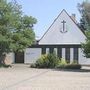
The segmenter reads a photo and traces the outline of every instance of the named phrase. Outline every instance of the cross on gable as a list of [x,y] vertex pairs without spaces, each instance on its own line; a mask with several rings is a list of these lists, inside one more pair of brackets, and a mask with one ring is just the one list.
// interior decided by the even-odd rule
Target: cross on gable
[[63,23],[63,32],[65,29],[65,25],[66,21],[63,20],[61,23]]
[[63,30],[59,32],[61,32],[63,33],[67,32],[65,29],[65,25],[66,21],[64,19],[61,23],[63,24]]

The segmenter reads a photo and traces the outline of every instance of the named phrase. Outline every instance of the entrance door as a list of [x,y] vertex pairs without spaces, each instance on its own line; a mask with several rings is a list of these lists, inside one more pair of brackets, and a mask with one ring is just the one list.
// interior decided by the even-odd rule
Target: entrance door
[[17,52],[19,53],[15,53],[15,63],[24,63],[24,52]]

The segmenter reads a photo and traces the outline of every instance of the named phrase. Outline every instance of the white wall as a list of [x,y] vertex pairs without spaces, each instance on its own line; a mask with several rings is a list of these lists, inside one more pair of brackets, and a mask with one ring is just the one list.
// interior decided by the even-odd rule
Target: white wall
[[46,54],[50,53],[49,52],[49,48],[46,48]]
[[38,58],[40,58],[41,54],[41,48],[28,48],[25,50],[24,57],[24,63],[35,63]]
[[62,58],[65,59],[65,48],[62,48]]
[[90,58],[87,58],[85,57],[81,48],[79,48],[79,64],[86,65],[90,65]]

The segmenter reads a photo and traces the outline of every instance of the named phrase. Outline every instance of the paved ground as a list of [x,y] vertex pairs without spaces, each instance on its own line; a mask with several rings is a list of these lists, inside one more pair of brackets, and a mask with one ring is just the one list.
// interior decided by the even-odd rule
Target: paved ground
[[44,69],[33,69],[28,67],[30,66],[26,65],[15,65],[11,68],[6,69],[4,68],[0,68],[0,90],[90,90],[90,68],[87,68],[87,70],[81,71],[62,71],[58,70]]

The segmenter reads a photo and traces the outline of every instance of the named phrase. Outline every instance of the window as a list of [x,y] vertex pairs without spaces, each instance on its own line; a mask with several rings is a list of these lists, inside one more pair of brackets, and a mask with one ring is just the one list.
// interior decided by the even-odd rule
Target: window
[[46,54],[46,48],[44,46],[42,49],[42,54]]
[[57,48],[57,56],[60,58],[62,58],[62,48]]
[[54,48],[50,47],[49,49],[49,53],[53,53],[54,52]]
[[65,58],[68,63],[70,63],[70,48],[66,48],[65,51]]
[[73,52],[74,58],[73,56],[73,60],[77,60],[78,62],[78,48],[74,48]]

